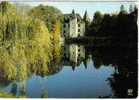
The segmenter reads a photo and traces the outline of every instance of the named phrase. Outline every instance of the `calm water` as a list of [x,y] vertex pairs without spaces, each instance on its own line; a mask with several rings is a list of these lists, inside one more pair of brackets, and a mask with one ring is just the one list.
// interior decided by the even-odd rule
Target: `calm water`
[[[111,96],[115,95],[114,88],[113,89],[111,84],[110,86],[110,81],[109,81],[113,74],[117,72],[116,67],[114,67],[113,63],[106,64],[100,63],[103,61],[99,60],[99,54],[97,54],[96,50],[90,49],[92,50],[87,50],[85,46],[72,44],[73,45],[65,45],[61,46],[61,61],[58,66],[57,64],[57,69],[54,74],[46,75],[44,77],[33,75],[32,76],[27,78],[26,82],[24,84],[22,81],[18,80],[13,81],[7,84],[5,83],[1,83],[0,85],[0,89],[7,91],[10,93],[14,94],[16,96],[24,95],[30,98],[39,98],[43,97],[54,98],[91,98],[104,97]],[[89,53],[90,51],[98,55],[93,55],[93,53]],[[107,58],[109,57],[107,54]],[[95,57],[97,57],[97,61],[96,59]],[[128,88],[127,86],[126,89]]]
[[[63,66],[63,69],[58,73],[54,75],[46,76],[42,78],[39,76],[33,76],[27,80],[26,85],[26,96],[33,98],[40,98],[42,93],[42,88],[46,87],[45,88],[47,92],[48,97],[53,98],[62,98],[66,97],[71,98],[71,97],[76,98],[76,97],[78,98],[85,97],[83,98],[91,97],[106,96],[112,93],[112,91],[107,81],[106,81],[108,77],[110,77],[111,74],[114,73],[114,69],[110,66],[109,67],[103,66],[102,65],[100,69],[95,69],[93,63],[91,59],[90,61],[87,69],[86,70],[83,63],[82,63],[73,71],[71,66]],[[13,83],[12,83],[5,87],[2,88],[10,92]],[[17,81],[18,87],[20,87],[21,83]]]

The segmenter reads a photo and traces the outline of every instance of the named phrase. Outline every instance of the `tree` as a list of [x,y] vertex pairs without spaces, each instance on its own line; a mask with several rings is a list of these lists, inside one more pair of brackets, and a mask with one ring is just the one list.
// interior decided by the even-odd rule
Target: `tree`
[[100,24],[102,20],[103,16],[99,11],[96,11],[93,18],[93,23],[96,24]]
[[53,33],[54,42],[57,43],[59,42],[60,36],[61,32],[60,34],[61,24],[59,20],[56,20],[56,24],[54,26],[54,35]]
[[10,8],[11,11],[16,10],[16,6],[15,6],[10,3],[6,1],[2,1],[1,3],[0,1],[0,11],[2,14],[3,15],[7,13],[7,10],[8,12]]
[[41,98],[47,98],[48,96],[47,90],[46,87],[43,87],[41,91]]
[[90,35],[92,34],[96,35],[99,30],[101,26],[101,23],[103,19],[103,15],[98,11],[96,11],[94,15],[93,20],[90,25],[89,27],[89,31]]
[[87,11],[86,9],[84,16],[83,15],[83,19],[85,22],[85,29],[86,33],[88,33],[90,21],[90,19],[88,15]]
[[120,10],[120,11],[124,11],[125,10],[124,5],[121,5]]
[[72,13],[74,16],[75,14],[75,12],[73,8]]
[[85,68],[87,69],[90,62],[90,56],[88,54],[83,61]]
[[90,23],[90,18],[89,18],[87,10],[86,9],[84,16],[83,15],[83,19],[86,23]]
[[129,11],[131,14],[134,10],[132,5],[130,5],[129,10]]
[[14,96],[16,96],[17,90],[17,85],[15,81],[12,85],[11,92]]
[[60,19],[59,18],[59,16],[63,15],[62,14],[60,10],[56,8],[51,6],[47,6],[39,5],[39,6],[32,8],[28,13],[28,15],[34,18],[37,18],[45,22],[45,24],[47,27],[50,33],[53,33],[54,31],[54,25],[56,24],[56,20]]

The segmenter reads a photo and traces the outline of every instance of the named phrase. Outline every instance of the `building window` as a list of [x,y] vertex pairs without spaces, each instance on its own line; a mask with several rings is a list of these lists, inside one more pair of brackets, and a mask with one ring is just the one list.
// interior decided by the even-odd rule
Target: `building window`
[[80,49],[78,49],[78,52],[80,52]]
[[77,18],[77,22],[80,22],[80,20],[81,19]]
[[80,27],[80,24],[78,24],[78,27]]
[[80,53],[79,56],[80,58]]
[[80,37],[80,34],[78,34],[78,37]]
[[80,32],[80,29],[78,29],[78,32]]
[[65,29],[66,25],[65,23],[63,27],[64,27]]

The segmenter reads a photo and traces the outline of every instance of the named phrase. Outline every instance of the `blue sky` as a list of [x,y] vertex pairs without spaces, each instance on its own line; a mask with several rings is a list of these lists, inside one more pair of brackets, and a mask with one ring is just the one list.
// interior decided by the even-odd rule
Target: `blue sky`
[[135,2],[24,2],[24,4],[28,4],[30,6],[37,6],[41,4],[45,5],[49,5],[54,6],[61,10],[63,14],[64,13],[71,13],[73,8],[77,14],[78,12],[82,17],[84,14],[85,10],[87,10],[90,18],[92,19],[93,18],[93,14],[97,11],[100,11],[102,13],[106,13],[119,12],[121,4],[122,5],[124,5],[125,9],[129,10],[129,6],[130,4],[135,5]]

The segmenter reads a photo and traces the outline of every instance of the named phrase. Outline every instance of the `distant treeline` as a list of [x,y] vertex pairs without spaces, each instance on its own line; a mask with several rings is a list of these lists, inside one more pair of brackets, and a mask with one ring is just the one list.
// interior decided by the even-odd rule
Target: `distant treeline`
[[119,38],[121,42],[124,41],[132,41],[137,42],[137,30],[138,32],[137,26],[137,22],[138,10],[136,6],[132,7],[134,6],[130,5],[129,10],[129,12],[125,10],[123,5],[121,5],[120,11],[119,13],[105,14],[100,13],[102,12],[96,11],[95,13],[92,21],[88,27],[87,31],[86,36],[99,37],[104,37]]

